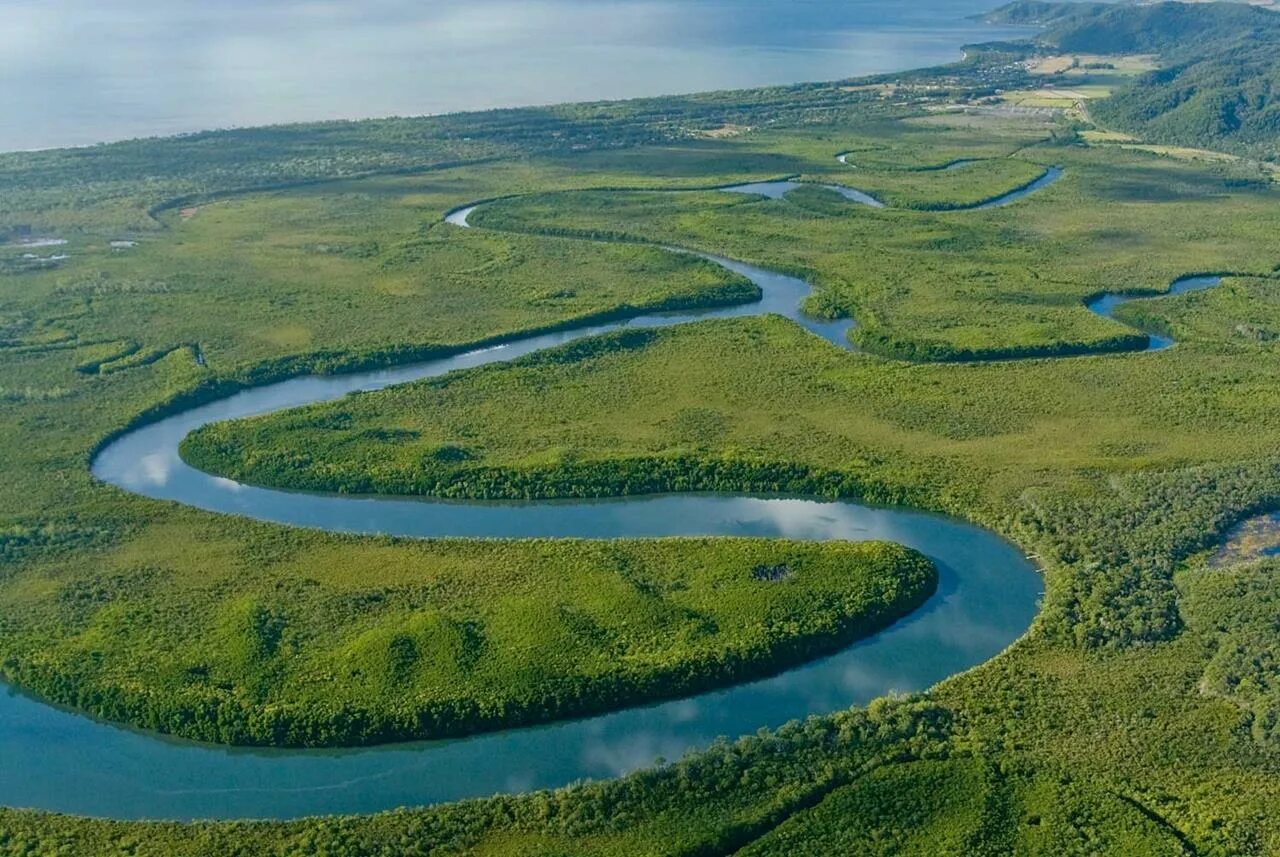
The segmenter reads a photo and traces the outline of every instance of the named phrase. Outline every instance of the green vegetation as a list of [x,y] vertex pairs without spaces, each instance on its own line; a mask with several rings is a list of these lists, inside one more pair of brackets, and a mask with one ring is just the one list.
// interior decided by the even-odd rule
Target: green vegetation
[[1140,327],[1166,331],[1176,338],[1205,338],[1244,345],[1270,345],[1280,339],[1280,278],[1272,277],[1227,277],[1221,285],[1200,294],[1194,294],[1175,302],[1159,302],[1148,305],[1141,303],[1127,305],[1118,312],[1119,317]]
[[[768,123],[792,127],[810,124],[861,123],[876,115],[894,115],[901,111],[881,101],[879,93],[831,82],[683,96],[499,110],[447,116],[316,123],[197,133],[174,138],[137,140],[75,149],[0,154],[0,237],[35,234],[54,229],[92,234],[104,228],[150,233],[156,230],[154,216],[239,191],[303,187],[339,178],[376,175],[411,175],[469,164],[480,170],[534,156],[573,171],[581,168],[583,151],[617,154],[620,173],[632,183],[644,182],[643,173],[627,168],[627,147],[676,143],[687,148],[701,148],[720,158],[736,149],[732,141],[708,139],[706,132],[727,126],[750,128]],[[972,62],[982,68],[981,81],[966,73],[929,80],[933,97],[965,96],[1022,76],[1016,69],[985,65],[977,54]],[[657,176],[671,175],[671,165],[652,165]]]
[[1280,562],[1270,561],[1191,575],[1187,606],[1192,623],[1203,632],[1214,650],[1200,684],[1202,693],[1223,696],[1240,706],[1245,713],[1245,723],[1255,740],[1274,748],[1280,745],[1280,643],[1275,632],[1280,616]]
[[[331,538],[275,528],[201,526],[194,534],[186,524],[156,529],[125,546],[34,566],[0,597],[6,624],[5,671],[12,679],[43,695],[110,718],[206,741],[241,744],[348,745],[456,734],[599,711],[773,672],[877,630],[925,601],[937,579],[928,560],[900,546],[876,543],[823,545],[735,540],[631,542],[407,542]],[[770,580],[757,569],[786,568],[784,579]],[[194,541],[202,546],[199,558],[183,549]]]
[[976,161],[963,169],[949,170],[852,170],[846,175],[840,177],[841,183],[851,184],[883,201],[890,207],[924,210],[942,210],[971,207],[1007,193],[1011,189],[1029,184],[1044,173],[1044,167],[1034,163],[1007,158]]
[[[423,222],[475,192],[491,192],[492,184],[436,181],[369,182],[222,201],[196,209],[188,218],[165,214],[165,232],[121,252],[96,239],[75,239],[63,249],[70,258],[57,268],[26,276],[7,313],[7,349],[75,349],[82,374],[109,373],[155,360],[184,345],[196,343],[211,366],[262,364],[282,354],[312,353],[316,359],[375,362],[398,361],[427,344],[460,344],[636,311],[738,302],[755,298],[756,288],[710,264],[645,248],[590,246],[466,232],[450,227],[423,228]],[[521,169],[495,169],[494,181],[520,177]]]
[[[208,427],[188,438],[185,454],[200,465],[250,481],[302,488],[400,493],[419,491],[494,496],[602,495],[651,490],[799,490],[925,505],[999,521],[1054,564],[1077,566],[1073,574],[1052,578],[1041,632],[1094,648],[1170,638],[1179,628],[1172,584],[1173,562],[1206,547],[1230,522],[1280,498],[1280,471],[1264,465],[1279,438],[1265,416],[1277,407],[1273,362],[1257,353],[1214,355],[1210,346],[1185,343],[1167,354],[947,367],[911,366],[849,356],[781,319],[760,318],[703,323],[653,332],[642,350],[611,349],[574,362],[535,357],[278,415]],[[431,451],[454,444],[467,450],[464,461],[440,461]],[[1028,467],[1051,487],[1025,490]],[[1230,390],[1230,399],[1205,400],[1204,390]],[[1220,465],[1207,470],[1182,468],[1196,461]],[[1158,515],[1161,524],[1133,525]]]
[[[472,215],[475,225],[503,231],[677,243],[799,273],[816,286],[807,310],[822,317],[855,316],[854,340],[864,350],[914,360],[965,360],[1054,355],[1139,348],[1146,339],[1127,326],[1099,318],[1082,307],[1087,299],[1106,290],[1158,293],[1183,274],[1206,270],[1271,273],[1277,256],[1268,235],[1279,217],[1270,189],[1242,180],[1235,164],[1201,165],[1163,161],[1146,153],[1041,145],[1018,155],[1038,174],[1050,163],[1062,163],[1067,173],[1058,183],[1008,209],[929,214],[871,209],[818,188],[802,188],[780,202],[731,194],[579,192],[527,196],[483,207]],[[859,169],[821,177],[867,187],[871,172]],[[881,171],[878,182],[906,175],[909,183],[919,182],[920,172]],[[966,201],[941,195],[950,188],[937,188],[931,203],[935,208]],[[951,136],[950,126],[933,123],[925,127],[937,136]],[[936,175],[966,175],[973,167]],[[994,184],[976,194],[989,198]]]
[[[702,854],[729,853],[867,770],[895,759],[930,758],[946,752],[944,743],[951,726],[948,713],[934,705],[881,700],[866,709],[789,726],[775,733],[718,744],[698,756],[620,780],[520,798],[499,797],[433,809],[400,811],[359,818],[315,819],[286,824],[138,825],[0,811],[0,847],[16,853],[64,848],[73,852],[184,855],[240,852],[279,854],[407,854],[570,855]],[[884,746],[895,747],[889,755],[880,753]]]
[[[1081,146],[1074,122],[977,103],[994,89],[1029,86],[1026,45],[976,50],[962,66],[863,82],[432,119],[235,132],[3,158],[5,233],[66,236],[68,259],[34,269],[6,246],[0,288],[0,660],[4,673],[46,694],[137,724],[231,741],[341,743],[504,725],[755,675],[825,650],[911,608],[933,583],[920,558],[889,546],[686,540],[651,542],[414,542],[302,532],[157,503],[95,483],[86,470],[92,449],[134,419],[264,378],[401,360],[634,308],[744,301],[752,291],[715,267],[637,244],[678,243],[806,276],[818,315],[855,315],[860,353],[845,353],[780,318],[743,318],[598,339],[518,361],[251,421],[212,426],[186,442],[185,455],[208,468],[275,485],[469,496],[570,496],[700,488],[805,490],[960,512],[1013,538],[1045,566],[1045,606],[1027,636],[1000,657],[922,694],[787,725],[611,782],[368,816],[267,823],[138,824],[0,810],[0,853],[693,855],[866,853],[1263,855],[1279,852],[1275,562],[1208,567],[1212,545],[1242,519],[1280,505],[1276,194],[1246,161],[1181,160],[1140,150]],[[1173,333],[1180,344],[1162,353],[990,361],[1132,345],[1132,329],[1086,312],[1082,301],[1102,291],[1162,292],[1174,278],[1203,270],[1230,274],[1219,289],[1126,305],[1122,319]],[[874,211],[812,186],[776,202],[707,190],[718,184],[783,176],[865,187],[909,210]],[[1224,20],[1255,13],[1087,6],[1063,26],[1089,33],[1089,20]],[[1009,188],[1055,163],[1067,169],[1062,182],[1005,210],[943,211]],[[450,229],[440,219],[459,203],[510,196],[475,213],[476,230]],[[698,135],[727,123],[757,129],[723,140]],[[780,581],[754,580],[755,567],[793,569]],[[139,247],[111,249],[122,229],[136,229]],[[621,630],[622,617],[645,617],[646,635]],[[1252,119],[1224,141],[1247,146]],[[980,161],[957,171],[928,170],[961,158]],[[184,713],[225,701],[208,721]],[[285,187],[356,172],[380,175]],[[796,620],[780,634],[762,616]]]
[[1099,54],[1154,54],[1160,58],[1160,67],[1090,107],[1090,114],[1107,125],[1139,135],[1151,142],[1210,148],[1222,147],[1274,161],[1279,154],[1280,104],[1273,95],[1280,77],[1280,17],[1269,10],[1235,2],[1142,4],[1046,3],[1035,0],[1020,0],[993,13],[992,20],[1048,25],[1040,41],[1060,51]]
[[877,855],[993,854],[1002,853],[1110,853],[1132,855],[1185,855],[1187,851],[1178,836],[1122,796],[1071,783],[1071,778],[1005,762],[995,764],[968,757],[920,761],[876,769],[856,782],[833,792],[811,811],[796,816],[739,853],[747,857],[770,855],[826,855],[838,853]]

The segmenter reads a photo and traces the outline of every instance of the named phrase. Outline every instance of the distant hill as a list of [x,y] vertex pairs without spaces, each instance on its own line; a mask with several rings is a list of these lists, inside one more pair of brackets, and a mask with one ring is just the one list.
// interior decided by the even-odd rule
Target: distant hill
[[1181,145],[1246,150],[1258,156],[1275,157],[1280,150],[1280,13],[1238,3],[1160,3],[1148,5],[1085,3],[1057,3],[1021,0],[993,12],[990,21],[1045,26],[1037,41],[1050,48],[1066,52],[1114,54],[1158,54],[1162,67],[1137,79],[1134,84],[1091,106],[1091,112],[1100,122],[1154,141]]
[[1045,2],[1045,0],[1016,0],[982,17],[991,23],[1024,26],[1054,26],[1066,21],[1088,18],[1105,12],[1111,4],[1103,2]]

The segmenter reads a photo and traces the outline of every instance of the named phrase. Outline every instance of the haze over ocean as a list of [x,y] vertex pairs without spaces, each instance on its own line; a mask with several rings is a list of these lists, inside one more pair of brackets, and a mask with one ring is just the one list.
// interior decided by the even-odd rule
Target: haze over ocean
[[933,65],[957,60],[962,44],[1006,38],[1022,31],[991,27],[968,18],[991,8],[991,0],[668,0],[475,0],[464,2],[381,0],[358,4],[281,0],[222,2],[123,0],[105,6],[84,0],[10,0],[0,36],[0,151],[67,146],[206,129],[299,121],[429,113],[665,94],[833,79]]

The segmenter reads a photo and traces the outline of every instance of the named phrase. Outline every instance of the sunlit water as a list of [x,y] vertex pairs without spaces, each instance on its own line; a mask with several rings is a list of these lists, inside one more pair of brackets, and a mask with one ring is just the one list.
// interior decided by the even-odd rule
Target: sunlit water
[[306,120],[421,114],[833,79],[951,62],[960,58],[960,45],[1026,34],[967,20],[997,4],[992,0],[921,0],[911,3],[858,0],[371,0],[359,3],[294,0],[227,0],[220,2],[137,0],[7,0],[0,22],[0,150],[88,144],[100,141],[204,129]]
[[[248,390],[131,431],[106,447],[92,462],[95,476],[131,492],[223,513],[334,531],[410,536],[638,538],[689,535],[780,537],[808,540],[888,540],[914,547],[933,559],[939,570],[939,589],[920,611],[833,656],[758,681],[661,704],[533,729],[518,729],[461,740],[346,751],[250,751],[195,745],[110,726],[11,692],[0,696],[0,739],[6,753],[0,771],[0,802],[4,804],[127,818],[273,817],[360,812],[561,785],[580,779],[616,776],[710,743],[795,719],[861,704],[889,692],[920,690],[991,657],[1019,636],[1032,620],[1041,588],[1039,576],[1016,548],[992,533],[955,519],[914,511],[798,498],[688,495],[547,503],[471,503],[294,493],[250,486],[191,469],[178,455],[178,444],[189,432],[209,422],[248,416],[496,362],[612,329],[665,326],[704,318],[779,313],[839,347],[847,347],[850,320],[815,321],[798,311],[810,287],[802,280],[719,257],[708,257],[753,280],[762,290],[759,302],[721,309],[653,316],[521,339],[449,358],[385,370],[331,377],[303,377]],[[453,225],[466,228],[469,207],[449,215]]]
[[[202,746],[123,729],[55,708],[12,691],[0,696],[1,804],[128,818],[292,817],[312,814],[361,812],[560,785],[580,779],[616,776],[710,743],[794,719],[863,703],[888,692],[920,690],[991,657],[1023,633],[1033,616],[1041,582],[1019,550],[991,533],[951,518],[914,511],[799,498],[689,495],[540,503],[479,503],[295,493],[250,486],[194,470],[176,452],[183,436],[208,422],[245,417],[518,357],[583,337],[626,327],[661,327],[706,318],[778,313],[839,347],[848,347],[849,319],[826,322],[806,318],[798,309],[810,286],[799,279],[720,257],[706,256],[759,285],[761,300],[735,307],[651,316],[529,337],[435,361],[337,377],[303,377],[248,390],[131,431],[106,447],[92,463],[95,476],[131,492],[214,511],[304,527],[405,536],[638,538],[689,535],[726,535],[822,540],[884,539],[914,547],[935,560],[941,577],[938,591],[920,611],[835,655],[738,687],[586,719],[459,740],[342,751],[261,751]],[[1055,167],[1031,184],[977,207],[1008,206],[1062,177]],[[737,186],[726,190],[780,199],[795,185],[782,182]],[[1178,293],[1211,287],[1217,277],[1180,279],[1172,289]],[[448,214],[447,222],[465,229],[475,205]],[[1089,306],[1107,316],[1121,300],[1107,295]],[[831,188],[873,208],[879,202],[848,187]]]

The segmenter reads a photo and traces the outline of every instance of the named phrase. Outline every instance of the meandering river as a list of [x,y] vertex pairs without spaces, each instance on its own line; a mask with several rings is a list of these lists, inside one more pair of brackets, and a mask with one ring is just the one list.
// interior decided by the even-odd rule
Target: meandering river
[[[419,364],[338,376],[308,376],[253,388],[135,429],[103,448],[92,464],[94,476],[127,491],[220,513],[324,530],[412,537],[548,537],[635,538],[706,535],[772,537],[811,540],[890,540],[921,550],[939,566],[940,588],[924,607],[889,628],[828,657],[769,678],[678,700],[585,719],[452,740],[339,751],[238,749],[194,744],[111,725],[34,700],[12,689],[0,694],[0,804],[120,818],[284,818],[327,813],[356,813],[562,785],[579,779],[617,776],[711,743],[796,719],[861,704],[892,691],[918,691],[991,658],[1023,633],[1035,614],[1042,581],[1018,548],[987,531],[957,519],[906,509],[797,498],[697,494],[625,498],[588,502],[484,503],[295,493],[245,485],[190,468],[178,457],[178,444],[189,432],[211,422],[253,416],[518,357],[539,350],[622,327],[660,327],[702,319],[778,313],[840,347],[848,347],[849,320],[826,322],[807,318],[798,309],[810,286],[799,279],[720,257],[706,257],[756,282],[763,298],[750,304],[695,312],[656,315],[515,339],[505,344]],[[1006,205],[1055,181],[1062,173],[1053,169],[1031,185],[983,205]],[[463,228],[475,205],[450,213],[448,221]],[[729,189],[774,196],[767,184]],[[846,187],[848,197],[873,206],[879,201]]]

